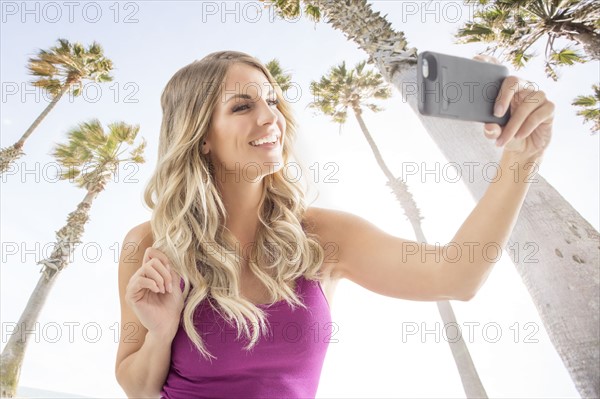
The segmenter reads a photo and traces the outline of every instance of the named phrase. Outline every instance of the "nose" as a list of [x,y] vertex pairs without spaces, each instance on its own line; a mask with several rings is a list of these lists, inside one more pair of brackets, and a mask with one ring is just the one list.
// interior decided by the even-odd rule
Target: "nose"
[[269,100],[261,99],[258,106],[259,110],[259,114],[257,123],[261,126],[267,124],[273,124],[277,121],[278,117],[277,113],[273,110],[272,106],[267,102]]

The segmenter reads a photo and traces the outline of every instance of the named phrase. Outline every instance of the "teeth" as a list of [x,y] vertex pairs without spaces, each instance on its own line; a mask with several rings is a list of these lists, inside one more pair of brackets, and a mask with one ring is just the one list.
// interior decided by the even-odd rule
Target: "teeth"
[[256,146],[266,143],[273,143],[277,141],[277,137],[276,135],[272,135],[262,139],[256,140],[250,143],[251,145]]

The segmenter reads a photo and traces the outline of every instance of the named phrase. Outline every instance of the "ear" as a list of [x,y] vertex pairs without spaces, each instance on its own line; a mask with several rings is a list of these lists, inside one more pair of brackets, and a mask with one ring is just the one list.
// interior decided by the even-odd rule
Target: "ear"
[[205,155],[207,155],[210,151],[209,144],[205,139],[201,147],[201,153]]

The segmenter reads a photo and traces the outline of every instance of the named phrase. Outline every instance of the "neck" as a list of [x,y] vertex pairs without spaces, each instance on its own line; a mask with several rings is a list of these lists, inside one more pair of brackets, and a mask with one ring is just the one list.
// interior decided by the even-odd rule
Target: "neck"
[[228,181],[218,185],[227,214],[225,226],[238,240],[243,245],[254,241],[259,222],[258,216],[259,210],[259,202],[262,194],[264,178],[254,182],[242,179],[238,182],[232,182]]

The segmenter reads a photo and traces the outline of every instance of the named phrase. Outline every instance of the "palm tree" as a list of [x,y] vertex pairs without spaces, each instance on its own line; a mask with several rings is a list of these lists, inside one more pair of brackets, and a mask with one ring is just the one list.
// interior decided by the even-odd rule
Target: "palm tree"
[[295,18],[302,14],[306,16],[311,20],[315,22],[319,21],[321,17],[321,13],[318,4],[314,4],[305,2],[303,10],[300,9],[301,5],[299,0],[274,0],[270,1],[264,0],[259,0],[265,4],[265,8],[272,8],[278,16],[284,19],[289,18]]
[[[536,250],[535,263],[529,262],[513,250],[507,251],[528,290],[551,340],[582,397],[600,397],[600,370],[593,366],[599,364],[600,328],[598,311],[600,307],[598,266],[600,262],[598,247],[600,236],[597,230],[574,209],[541,175],[537,174],[521,209],[518,220],[513,229],[507,248],[528,248],[524,245],[533,244]],[[394,85],[422,123],[425,129],[448,161],[460,165],[485,165],[498,156],[495,147],[484,137],[480,123],[428,117],[419,113],[417,104],[418,88],[416,72],[417,48],[409,48],[403,32],[395,31],[386,19],[373,11],[366,0],[304,0],[304,4],[318,6],[320,15],[334,28],[339,30],[369,55],[369,61],[374,63],[387,82]],[[483,173],[475,173],[472,178],[462,179],[475,201],[479,201],[489,185]],[[572,326],[577,326],[577,338],[573,339]],[[296,4],[300,0],[287,0]]]
[[582,108],[576,114],[584,117],[584,123],[589,121],[593,122],[592,131],[596,133],[600,131],[600,85],[593,85],[594,95],[584,96],[578,96],[571,104]]
[[520,68],[535,55],[527,54],[527,50],[541,38],[546,37],[545,58],[545,68],[548,76],[556,81],[558,77],[553,67],[588,61],[584,56],[574,51],[568,46],[557,51],[554,47],[555,38],[564,38],[582,46],[590,57],[596,60],[600,59],[600,4],[593,0],[467,0],[467,5],[478,5],[483,7],[473,14],[474,21],[470,21],[455,34],[459,43],[484,42],[493,44],[485,50],[494,52],[499,48],[507,50],[509,59],[516,68]]
[[474,13],[474,21],[469,22],[455,34],[458,43],[484,42],[492,44],[484,52],[494,54],[499,49],[506,50],[508,54],[507,59],[518,69],[524,66],[527,61],[534,57],[534,53],[526,54],[529,48],[544,37],[546,38],[545,55],[545,71],[547,76],[555,81],[559,80],[555,67],[590,61],[586,57],[575,50],[569,45],[559,50],[554,49],[555,38],[563,38],[583,46],[585,53],[594,60],[600,60],[600,2],[591,0],[467,0],[467,4],[485,6],[492,5]]
[[[113,123],[108,126],[109,133],[105,134],[99,120],[93,120],[82,124],[68,132],[69,140],[68,144],[60,144],[55,147],[53,154],[61,168],[60,180],[72,180],[79,188],[83,188],[88,192],[75,210],[68,215],[66,225],[56,232],[56,244],[50,257],[42,260],[37,264],[42,264],[41,275],[18,322],[21,329],[32,329],[59,274],[68,264],[75,246],[80,243],[93,201],[109,181],[121,162],[144,163],[143,152],[146,145],[145,140],[130,152],[128,158],[119,158],[126,149],[121,150],[122,143],[132,145],[139,131],[139,126],[128,125],[122,122]],[[15,394],[26,349],[29,342],[29,334],[12,334],[0,356],[0,397],[13,397]],[[86,166],[86,173],[82,173],[81,168]]]
[[282,92],[285,93],[291,86],[291,74],[285,73],[282,68],[278,60],[277,59],[273,59],[264,65],[269,71],[277,83],[280,87]]
[[[346,68],[345,62],[331,69],[329,73],[318,82],[314,81],[310,84],[310,92],[317,100],[310,103],[309,107],[314,108],[331,117],[333,121],[340,124],[340,128],[346,122],[347,110],[351,109],[375,157],[377,162],[387,179],[387,183],[399,202],[412,226],[418,241],[423,243],[427,242],[422,229],[420,212],[405,182],[400,178],[396,178],[387,166],[362,117],[363,107],[375,112],[383,110],[378,105],[366,102],[372,98],[383,100],[391,97],[391,89],[384,83],[381,75],[365,69],[366,61],[361,61],[349,72]],[[456,343],[448,341],[467,396],[481,398],[487,396],[464,340],[460,337]],[[458,325],[450,301],[438,301],[437,305],[444,324],[452,323]]]
[[56,105],[63,95],[73,87],[72,94],[77,97],[82,91],[82,82],[88,80],[99,82],[108,82],[113,80],[109,73],[113,67],[112,61],[104,56],[102,47],[94,41],[87,50],[79,43],[70,44],[67,39],[58,39],[58,46],[51,47],[49,51],[39,50],[37,57],[30,58],[27,66],[29,73],[36,78],[31,85],[44,89],[53,99],[16,143],[0,150],[0,174],[4,173],[10,164],[24,154],[22,150],[24,143],[41,122]]

